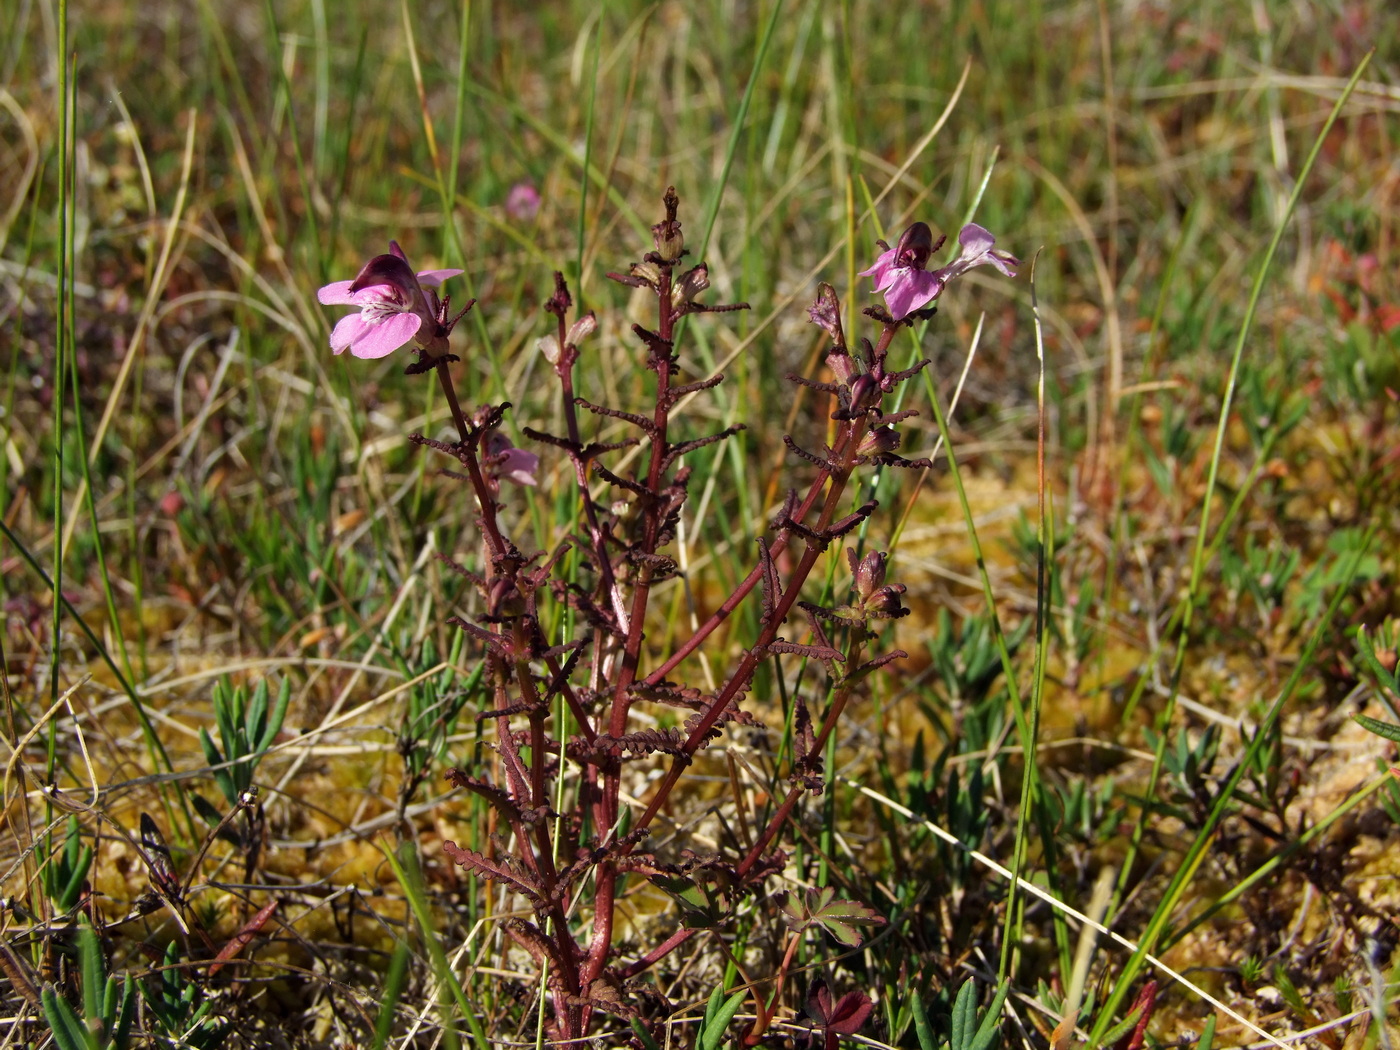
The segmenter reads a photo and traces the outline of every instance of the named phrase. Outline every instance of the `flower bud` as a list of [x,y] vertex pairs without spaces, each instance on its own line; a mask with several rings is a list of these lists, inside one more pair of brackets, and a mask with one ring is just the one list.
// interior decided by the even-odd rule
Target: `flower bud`
[[862,374],[849,384],[851,400],[851,413],[861,413],[872,407],[879,401],[881,394],[879,386],[875,379],[869,374]]
[[561,356],[561,348],[557,336],[552,334],[539,338],[536,344],[539,350],[551,365],[557,365]]
[[891,619],[902,617],[908,611],[902,606],[901,597],[907,589],[901,583],[878,588],[863,604],[867,614],[878,618]]
[[879,551],[871,551],[861,559],[854,573],[854,588],[862,603],[866,602],[883,586],[886,573],[887,553]]
[[566,337],[566,343],[577,346],[585,338],[597,330],[597,318],[591,311],[579,317],[569,328]]
[[892,452],[900,446],[900,434],[890,426],[878,426],[869,431],[859,444],[856,451],[858,456],[866,456],[887,454]]
[[840,304],[834,289],[830,284],[821,283],[818,296],[808,310],[810,321],[825,330],[835,342],[837,347],[844,351],[846,343],[841,321]]
[[859,374],[858,366],[854,358],[843,350],[835,350],[828,354],[825,360],[827,365],[831,370],[839,383],[849,385]]
[[695,296],[709,287],[708,272],[707,268],[703,263],[687,271],[672,287],[672,307],[677,308],[694,300]]
[[631,265],[629,272],[631,276],[644,282],[654,290],[658,287],[660,279],[660,269],[655,263],[643,262]]
[[680,222],[673,220],[669,220],[657,224],[652,227],[654,243],[657,253],[664,262],[673,263],[680,258],[684,248],[684,241]]
[[515,583],[506,577],[494,577],[488,585],[487,602],[491,615],[504,618],[522,616],[526,610],[524,599]]

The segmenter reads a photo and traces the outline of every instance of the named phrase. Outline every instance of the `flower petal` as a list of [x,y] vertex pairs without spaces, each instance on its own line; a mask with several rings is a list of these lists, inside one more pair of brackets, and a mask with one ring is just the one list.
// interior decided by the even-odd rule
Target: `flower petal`
[[462,274],[464,271],[460,269],[443,269],[418,272],[417,277],[421,286],[428,287],[436,287],[446,280]]
[[994,236],[986,229],[975,223],[969,223],[963,227],[959,234],[959,242],[963,249],[962,255],[980,255],[990,250],[995,242]]
[[988,252],[988,261],[1005,276],[1012,277],[1017,276],[1017,269],[1020,264],[1019,260],[1008,252],[994,249]]
[[536,454],[517,448],[512,448],[505,455],[498,469],[500,476],[520,486],[533,486],[537,484],[535,474],[539,465],[539,459]]
[[331,333],[330,342],[331,347],[336,354],[342,353],[345,349],[364,337],[372,326],[367,323],[359,313],[354,313],[341,318]]
[[887,307],[895,320],[901,319],[914,311],[924,307],[941,293],[943,281],[936,273],[929,273],[924,271],[906,270],[900,278],[894,281],[884,293]]
[[878,285],[892,265],[895,253],[895,249],[890,249],[879,256],[872,267],[864,271],[859,272],[859,276],[873,276]]
[[365,359],[377,359],[388,355],[412,339],[422,323],[420,318],[414,313],[399,313],[389,317],[379,324],[365,325],[363,334],[350,345],[352,356]]
[[319,289],[317,293],[318,302],[328,305],[355,304],[356,302],[353,296],[359,293],[351,293],[349,289],[353,281],[346,280],[331,283]]

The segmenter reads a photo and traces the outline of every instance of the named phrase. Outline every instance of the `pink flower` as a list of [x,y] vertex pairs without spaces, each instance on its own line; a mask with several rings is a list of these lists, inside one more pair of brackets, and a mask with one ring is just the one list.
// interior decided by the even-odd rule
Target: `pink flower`
[[884,293],[887,306],[894,319],[899,320],[933,300],[941,293],[943,282],[936,272],[932,273],[926,271],[928,260],[939,245],[934,245],[930,228],[924,222],[914,222],[903,234],[895,247],[884,252],[870,269],[861,272],[861,276],[873,276],[877,291]]
[[446,318],[447,306],[431,289],[464,271],[457,269],[434,270],[414,273],[397,243],[390,241],[390,253],[377,256],[367,263],[354,280],[334,282],[319,289],[317,298],[322,304],[356,306],[360,312],[342,317],[331,333],[330,344],[336,355],[348,348],[355,357],[370,359],[381,358],[413,340],[432,357],[446,352],[451,325]]
[[977,223],[964,226],[959,235],[960,255],[947,266],[931,271],[927,270],[928,261],[943,242],[933,243],[931,230],[923,222],[916,222],[905,231],[895,248],[885,251],[871,268],[861,272],[861,276],[873,276],[877,291],[884,293],[887,306],[894,319],[899,320],[925,307],[939,297],[948,281],[979,265],[993,265],[1006,276],[1015,276],[1018,261],[1008,253],[994,248],[995,237]]
[[514,447],[506,435],[494,429],[486,438],[486,455],[483,459],[483,464],[494,481],[507,480],[521,486],[536,486],[535,474],[539,464],[539,456],[525,450]]
[[1019,260],[1006,251],[994,248],[995,238],[989,231],[977,224],[971,223],[964,226],[959,234],[960,253],[956,259],[938,272],[942,274],[945,281],[981,265],[992,265],[1006,277],[1016,277]]
[[541,195],[532,182],[526,179],[511,186],[505,201],[505,211],[511,219],[527,221],[534,218],[538,211],[541,203]]

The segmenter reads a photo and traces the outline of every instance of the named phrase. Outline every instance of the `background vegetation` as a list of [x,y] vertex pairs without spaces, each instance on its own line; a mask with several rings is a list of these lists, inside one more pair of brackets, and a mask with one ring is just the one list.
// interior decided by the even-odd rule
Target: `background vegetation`
[[[66,13],[45,0],[15,0],[0,11],[0,352],[5,355],[0,567],[5,606],[4,1025],[35,1044],[64,1009],[116,1029],[129,994],[138,1045],[422,1045],[536,1040],[535,973],[495,926],[510,902],[449,865],[440,844],[484,834],[481,806],[447,789],[440,772],[482,754],[472,646],[444,620],[472,595],[433,555],[479,558],[471,507],[404,435],[448,426],[445,406],[395,360],[332,358],[315,290],[397,239],[418,267],[464,267],[456,292],[481,300],[454,336],[463,398],[515,402],[508,426],[559,430],[536,340],[552,329],[540,310],[559,268],[601,328],[580,368],[581,391],[642,392],[629,291],[603,279],[647,250],[662,190],[677,186],[693,258],[708,262],[716,301],[749,301],[752,312],[688,327],[681,354],[699,377],[721,367],[729,381],[690,409],[695,432],[749,425],[698,470],[657,650],[729,592],[798,465],[781,451],[784,432],[821,435],[822,419],[781,377],[818,371],[820,336],[805,314],[820,279],[838,286],[853,327],[869,286],[854,275],[913,218],[951,232],[972,215],[1028,264],[1015,284],[980,270],[947,297],[921,343],[951,423],[981,558],[946,468],[882,481],[873,533],[915,611],[894,639],[911,653],[844,722],[833,790],[811,804],[792,846],[795,877],[868,903],[888,920],[855,951],[808,930],[782,1016],[798,1020],[811,978],[876,998],[862,1037],[883,1045],[964,1048],[949,1019],[959,985],[1010,979],[1000,1037],[1041,1047],[1084,987],[1080,1040],[1110,1041],[1148,975],[1138,955],[1029,895],[1007,910],[1007,884],[966,849],[1006,862],[1026,842],[1026,879],[1159,955],[1195,988],[1161,974],[1148,1041],[1195,1044],[1211,1016],[1227,1046],[1261,1039],[1200,992],[1280,1038],[1390,1046],[1397,949],[1394,745],[1350,718],[1394,720],[1400,465],[1396,208],[1400,48],[1386,0],[1281,4],[767,3],[548,4],[100,3]],[[719,1044],[712,993],[770,977],[787,943],[774,909],[756,902],[721,933],[697,939],[629,995],[679,1043]],[[731,734],[671,818],[693,849],[726,850],[771,799],[785,706],[775,676],[752,699],[769,733]],[[1024,759],[979,570],[984,569],[1026,695],[1044,654],[1039,753],[1022,830]],[[1049,590],[1037,593],[1037,373],[1030,259],[1047,363],[1046,478],[1055,513]],[[567,507],[568,463],[544,452],[541,485],[510,511],[542,531]],[[679,922],[676,902],[640,891],[627,899],[630,941],[644,951]],[[191,935],[162,907],[96,937],[79,911],[117,921],[159,889],[190,896]],[[701,683],[752,637],[752,609],[692,665]],[[1368,50],[1376,53],[1299,188],[1305,157]],[[169,843],[174,881],[142,863],[143,812]],[[1288,222],[1250,328],[1245,315],[1272,236]],[[538,190],[538,210],[507,205],[520,185]],[[931,455],[937,434],[925,409],[917,449]]]

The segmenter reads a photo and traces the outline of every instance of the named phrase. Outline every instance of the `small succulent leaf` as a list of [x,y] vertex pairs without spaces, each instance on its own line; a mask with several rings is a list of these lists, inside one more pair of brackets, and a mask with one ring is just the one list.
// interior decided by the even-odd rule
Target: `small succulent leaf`
[[1001,1014],[1010,989],[1009,979],[1001,983],[983,1016],[974,1036],[969,1050],[988,1050],[996,1036]]
[[1353,719],[1366,730],[1393,742],[1400,743],[1400,725],[1379,720],[1363,715],[1354,715]]
[[123,979],[121,1004],[115,1015],[115,1023],[111,1026],[112,1038],[110,1045],[121,1050],[131,1045],[130,1032],[134,1021],[136,998],[136,982],[128,977]]
[[1118,1023],[1108,1030],[1103,1037],[1103,1043],[1110,1045],[1115,1044],[1132,1032],[1141,1018],[1142,1008],[1136,1007]]
[[724,999],[722,986],[715,986],[707,1002],[705,1014],[702,1023],[702,1029],[709,1027],[723,1004]]
[[231,688],[221,681],[215,684],[213,696],[214,714],[220,737],[225,747],[231,747],[236,738],[236,722],[237,712],[243,708],[243,696],[241,688]]
[[746,991],[740,990],[723,1002],[715,1011],[713,1017],[708,1017],[697,1042],[701,1050],[718,1050],[723,1040],[725,1031],[746,998]]
[[219,826],[223,822],[224,815],[220,810],[201,795],[192,792],[190,796],[194,809],[211,828]]
[[962,985],[955,1000],[951,1018],[950,1050],[970,1050],[971,1039],[976,1010],[976,993],[975,982],[970,977]]
[[214,743],[207,730],[201,726],[199,730],[199,739],[207,763],[213,767],[224,763],[224,758],[218,747]]
[[1216,1023],[1216,1015],[1212,1012],[1209,1016],[1206,1023],[1203,1028],[1200,1038],[1197,1044],[1196,1050],[1213,1050],[1213,1044],[1215,1035]]
[[52,986],[46,984],[41,991],[41,998],[43,1011],[52,1031],[54,1043],[60,1050],[97,1050],[95,1038],[87,1031],[81,1020],[68,1002],[56,993]]
[[1376,653],[1375,644],[1362,628],[1357,633],[1357,642],[1358,654],[1380,683],[1392,692],[1400,693],[1400,668],[1387,670]]
[[100,942],[90,924],[84,918],[78,932],[78,944],[82,982],[83,1010],[89,1026],[99,1023],[103,1016],[103,1000],[106,983],[106,973]]
[[281,686],[270,716],[266,722],[263,732],[255,742],[257,752],[266,751],[281,730],[284,724],[291,697],[291,679],[284,679]]
[[244,713],[243,726],[245,737],[250,743],[259,739],[265,726],[268,709],[268,692],[267,681],[264,677],[254,688],[252,697]]
[[92,846],[82,846],[78,853],[77,861],[70,866],[68,879],[59,889],[56,900],[63,911],[67,911],[77,904],[93,858]]
[[115,975],[109,975],[106,980],[102,996],[100,1012],[101,1023],[104,1033],[112,1030],[116,1012],[118,985]]
[[919,1050],[938,1050],[938,1043],[921,996],[916,993],[911,999],[911,1003],[915,1033],[919,1046]]

